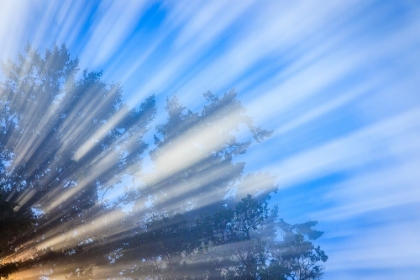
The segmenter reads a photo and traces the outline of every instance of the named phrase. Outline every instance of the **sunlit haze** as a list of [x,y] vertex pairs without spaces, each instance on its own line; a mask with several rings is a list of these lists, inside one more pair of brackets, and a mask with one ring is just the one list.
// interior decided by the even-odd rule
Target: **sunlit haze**
[[[258,201],[267,201],[270,209],[278,208],[278,217],[291,224],[319,221],[315,229],[325,233],[312,242],[328,255],[328,261],[323,264],[324,280],[369,279],[420,279],[420,107],[420,2],[407,0],[373,1],[259,1],[253,0],[219,1],[89,1],[5,0],[0,10],[0,58],[3,63],[0,98],[0,190],[2,200],[12,203],[16,214],[21,209],[30,209],[36,218],[32,226],[1,242],[0,266],[18,263],[21,269],[10,275],[9,279],[169,279],[188,275],[199,279],[212,276],[198,268],[209,259],[201,256],[199,248],[180,250],[176,256],[186,259],[185,269],[171,269],[175,257],[151,252],[163,244],[147,235],[147,223],[157,217],[167,217],[176,223],[180,213],[190,227],[204,216],[236,205],[249,194]],[[239,242],[214,243],[208,254],[227,254],[247,245],[248,236]],[[263,239],[270,226],[259,226],[252,237]],[[24,58],[29,49],[44,60]],[[234,265],[216,268],[225,277]],[[57,81],[53,81],[55,67],[64,67]],[[151,271],[160,271],[159,278],[147,278]],[[60,59],[69,61],[65,66],[58,66]],[[160,220],[154,227],[164,226]]]

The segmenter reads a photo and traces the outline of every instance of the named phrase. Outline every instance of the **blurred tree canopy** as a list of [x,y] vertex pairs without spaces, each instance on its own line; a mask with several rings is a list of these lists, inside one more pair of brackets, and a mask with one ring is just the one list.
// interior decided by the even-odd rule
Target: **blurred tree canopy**
[[[41,277],[99,279],[107,278],[138,279],[320,279],[327,256],[321,249],[311,243],[323,234],[315,230],[316,222],[291,225],[278,218],[277,207],[269,207],[270,193],[276,191],[275,178],[266,173],[244,174],[245,163],[237,160],[238,156],[246,152],[253,140],[259,142],[270,136],[271,132],[255,126],[233,91],[217,96],[209,92],[204,95],[206,103],[199,112],[193,112],[182,105],[176,97],[168,98],[165,107],[168,116],[165,122],[157,125],[154,135],[154,143],[148,143],[146,139],[157,111],[155,96],[150,96],[134,109],[123,101],[121,86],[117,83],[108,84],[101,80],[101,72],[79,71],[77,59],[72,59],[65,45],[54,46],[42,55],[28,45],[16,60],[3,64],[4,80],[0,86],[0,202],[0,277],[15,274],[24,279],[32,279]],[[149,155],[153,171],[143,172],[144,160]],[[251,137],[241,142],[236,136],[244,131]]]

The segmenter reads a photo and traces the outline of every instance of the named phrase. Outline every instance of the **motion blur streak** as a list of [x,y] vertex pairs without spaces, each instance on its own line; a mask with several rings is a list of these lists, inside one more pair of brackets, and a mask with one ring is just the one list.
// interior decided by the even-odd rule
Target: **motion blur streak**
[[[16,83],[1,84],[0,101],[0,202],[10,202],[17,214],[36,214],[41,222],[1,243],[0,270],[4,265],[19,263],[21,268],[11,279],[66,279],[70,278],[125,279],[148,276],[145,271],[166,271],[181,254],[154,254],[155,250],[184,243],[175,238],[164,244],[145,233],[166,235],[171,230],[178,233],[213,211],[221,219],[229,215],[220,209],[234,208],[249,193],[257,200],[271,195],[270,210],[277,203],[280,217],[296,223],[318,219],[318,228],[326,233],[318,241],[329,257],[323,279],[409,279],[418,280],[420,273],[420,250],[414,245],[420,225],[420,194],[418,170],[420,163],[420,4],[411,0],[323,1],[183,1],[19,1],[5,0],[0,11],[0,59],[6,63],[0,81],[17,76]],[[52,50],[56,42],[59,54],[61,44],[65,44],[71,61],[77,61],[81,71],[61,75],[58,84],[54,84],[54,64],[61,60],[55,56],[45,57],[45,49]],[[10,68],[7,60],[17,63],[27,43],[45,59],[44,65],[26,59],[19,69]],[[193,276],[206,271],[209,261],[194,251],[188,261]],[[214,254],[248,248],[249,242],[213,246]],[[220,101],[233,87],[244,109],[229,106]],[[258,127],[273,131],[271,137],[256,137]],[[215,101],[201,96],[209,90],[221,99]],[[207,114],[209,103],[216,107],[216,114]],[[162,273],[161,277],[174,278],[175,274]],[[177,213],[184,215],[160,221]],[[265,226],[275,228],[271,219]],[[36,266],[41,258],[45,266]]]

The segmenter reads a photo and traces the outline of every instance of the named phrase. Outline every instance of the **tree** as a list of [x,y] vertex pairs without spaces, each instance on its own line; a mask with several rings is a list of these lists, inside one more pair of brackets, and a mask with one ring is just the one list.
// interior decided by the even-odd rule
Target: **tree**
[[[77,59],[71,59],[66,46],[55,46],[42,56],[28,45],[24,54],[19,55],[16,62],[9,61],[3,68],[5,79],[0,88],[0,143],[2,159],[0,169],[0,191],[7,200],[27,211],[33,206],[43,210],[33,229],[9,241],[10,246],[1,253],[2,256],[19,255],[18,250],[22,244],[28,244],[29,248],[42,246],[42,240],[53,235],[64,234],[74,228],[82,226],[89,219],[104,213],[104,208],[100,201],[99,194],[114,186],[126,173],[135,174],[141,170],[141,156],[148,145],[142,140],[156,111],[154,97],[147,98],[138,108],[130,109],[122,100],[120,84],[107,84],[101,81],[101,73],[84,71],[80,76]],[[67,242],[64,247],[77,244],[82,235]]]
[[[17,212],[15,209],[20,206],[16,203],[13,203],[3,200],[0,194],[0,224],[1,234],[0,249],[0,253],[7,250],[10,244],[23,233],[27,230],[32,226],[34,221],[34,217],[32,211],[27,208],[25,209],[21,207]],[[5,265],[0,265],[0,277],[6,277],[10,274],[18,270],[18,266],[16,262],[12,262]]]
[[[209,92],[204,95],[206,103],[199,112],[193,112],[182,105],[176,97],[168,98],[166,104],[167,120],[157,126],[150,157],[154,166],[153,172],[142,172],[142,162],[149,145],[144,139],[156,112],[155,98],[151,96],[134,109],[123,102],[121,86],[117,83],[107,84],[101,80],[101,72],[78,71],[78,59],[71,59],[66,46],[53,46],[42,55],[28,46],[15,62],[10,61],[3,67],[5,79],[0,88],[0,192],[6,200],[0,200],[0,233],[8,239],[1,243],[0,262],[0,277],[18,271],[22,275],[74,278],[101,278],[114,277],[164,279],[319,279],[323,272],[319,263],[327,260],[325,254],[310,242],[322,234],[312,229],[314,222],[291,226],[278,218],[276,210],[268,207],[269,194],[276,190],[275,178],[265,173],[244,174],[245,163],[237,160],[238,156],[245,153],[253,141],[260,142],[271,135],[271,131],[255,126],[233,90],[219,97]],[[248,140],[238,140],[237,133],[242,131],[249,134]],[[127,213],[125,207],[131,204],[133,209]],[[278,238],[278,232],[283,232],[283,239]]]
[[312,221],[301,224],[291,225],[280,219],[279,226],[283,233],[283,242],[275,244],[271,251],[273,257],[267,270],[268,279],[278,279],[276,277],[279,271],[284,271],[285,275],[290,279],[297,280],[306,280],[321,279],[323,272],[323,267],[319,262],[326,262],[328,258],[318,245],[318,247],[314,247],[310,240],[315,240],[321,236],[323,233],[312,229],[312,227],[316,226],[317,222]]
[[[184,215],[180,214],[162,217],[153,217],[144,232],[136,236],[131,242],[136,242],[134,248],[140,248],[144,251],[137,255],[147,264],[130,271],[127,275],[157,279],[262,279],[307,280],[321,279],[323,270],[321,263],[327,260],[325,253],[318,247],[314,247],[311,241],[320,237],[323,233],[313,229],[317,222],[309,222],[301,224],[291,225],[278,218],[276,207],[270,211],[267,207],[267,200],[261,202],[249,195],[230,208],[223,206],[213,213],[199,218],[195,223],[189,223]],[[127,254],[121,258],[131,260],[136,254]]]

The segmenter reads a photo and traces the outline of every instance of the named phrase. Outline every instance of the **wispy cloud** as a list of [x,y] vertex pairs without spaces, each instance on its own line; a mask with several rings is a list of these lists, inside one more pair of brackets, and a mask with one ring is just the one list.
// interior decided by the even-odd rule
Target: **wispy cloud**
[[118,2],[112,1],[103,1],[98,8],[98,12],[99,18],[95,18],[94,21],[89,30],[90,34],[89,39],[81,55],[81,60],[85,61],[90,67],[94,68],[100,65],[104,65],[111,56],[118,52],[118,47],[122,46],[130,33],[134,31],[145,7],[145,3],[141,1]]
[[[82,69],[105,70],[105,78],[122,82],[126,101],[134,107],[153,92],[160,97],[176,93],[186,105],[195,109],[202,105],[201,93],[210,90],[218,94],[235,87],[256,123],[275,130],[273,137],[259,146],[254,146],[242,159],[250,163],[250,170],[262,170],[278,176],[280,192],[294,190],[298,184],[336,173],[345,174],[344,179],[321,189],[305,188],[305,196],[318,196],[320,202],[304,207],[305,217],[321,220],[332,231],[325,240],[330,259],[325,279],[332,279],[335,272],[342,279],[355,279],[354,271],[375,271],[384,278],[392,276],[379,274],[383,267],[407,272],[414,279],[419,256],[411,242],[416,239],[413,232],[419,228],[419,219],[414,217],[410,222],[403,220],[403,212],[420,203],[418,168],[420,155],[420,99],[418,95],[420,68],[420,6],[414,1],[326,1],[321,4],[314,1],[250,1],[233,2],[223,1],[183,1],[145,2],[141,1],[61,2],[5,1],[0,12],[1,59],[14,58],[28,41],[36,47],[49,47],[54,43],[65,43],[80,56]],[[212,129],[200,129],[201,133],[183,134],[171,148],[164,149],[156,161],[164,170],[154,177],[141,178],[151,184],[158,184],[177,172],[200,161],[209,151],[227,139],[211,137],[217,133]],[[119,143],[113,143],[110,153],[92,159],[93,171],[76,186],[43,198],[51,211],[79,191],[110,165]],[[73,113],[83,109],[88,113],[84,119],[69,115],[61,128],[63,145],[71,138],[83,135],[87,119],[101,109],[102,102],[93,100],[74,108]],[[177,201],[195,185],[208,183],[227,170],[213,169],[209,173],[167,192],[167,200],[155,201],[172,209],[180,207]],[[74,160],[81,160],[92,148],[95,140],[104,138],[108,130],[124,118],[127,112],[122,112],[111,119],[78,148]],[[34,136],[16,141],[16,163],[22,163],[39,149],[43,139]],[[272,183],[268,177],[263,182],[250,178],[244,182],[244,192]],[[53,108],[38,121],[29,122],[32,129],[41,130],[55,112]],[[185,143],[203,143],[203,151],[188,155]],[[60,239],[55,231],[43,241],[45,246],[60,244]],[[402,220],[381,220],[380,216],[399,208],[394,215]],[[23,204],[32,197],[33,191],[19,196],[19,202]],[[210,191],[199,206],[212,203]],[[367,215],[371,218],[364,232],[362,219]],[[374,279],[372,273],[358,278]],[[148,10],[152,5],[157,18]],[[165,117],[160,114],[156,119],[161,120]],[[120,218],[115,214],[110,220]]]

